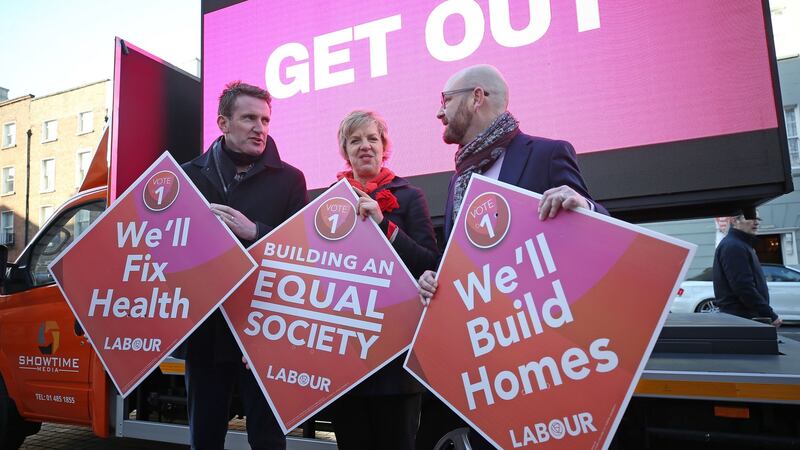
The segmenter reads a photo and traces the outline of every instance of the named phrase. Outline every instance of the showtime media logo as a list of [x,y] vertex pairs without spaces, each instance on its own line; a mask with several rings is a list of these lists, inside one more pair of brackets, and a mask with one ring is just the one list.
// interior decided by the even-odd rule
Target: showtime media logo
[[266,379],[283,382],[289,384],[295,384],[301,387],[329,392],[330,384],[330,379],[325,377],[321,377],[317,375],[310,375],[304,372],[301,373],[291,369],[279,368],[273,369],[273,365],[269,365],[267,370]]
[[54,356],[60,348],[60,328],[57,322],[48,320],[43,322],[38,328],[37,337],[37,346],[41,355],[18,355],[18,369],[46,373],[59,373],[63,372],[74,373],[78,373],[80,369],[80,362],[79,358],[62,357]]
[[56,353],[59,347],[60,341],[60,330],[56,321],[45,321],[40,326],[38,332],[38,348],[43,355],[51,355]]

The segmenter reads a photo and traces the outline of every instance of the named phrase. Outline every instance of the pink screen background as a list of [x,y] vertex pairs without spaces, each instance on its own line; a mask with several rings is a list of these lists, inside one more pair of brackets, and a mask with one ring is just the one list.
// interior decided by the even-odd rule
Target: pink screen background
[[[778,127],[762,4],[751,0],[686,2],[626,0],[598,3],[600,28],[579,32],[575,1],[550,2],[552,21],[543,36],[531,44],[511,49],[497,44],[491,32],[488,1],[476,1],[483,11],[485,28],[479,49],[461,61],[443,62],[433,58],[426,47],[425,27],[428,16],[440,2],[297,1],[286,3],[252,0],[204,15],[204,143],[206,147],[220,134],[216,124],[217,98],[227,82],[237,79],[264,87],[266,62],[275,48],[294,41],[307,48],[312,91],[273,101],[270,135],[275,139],[283,159],[304,171],[310,188],[329,186],[345,165],[338,152],[337,125],[348,112],[359,107],[375,110],[388,120],[394,153],[387,164],[399,175],[408,176],[452,170],[455,148],[441,142],[442,125],[436,118],[442,88],[449,77],[459,69],[478,63],[493,64],[503,72],[510,86],[510,111],[519,119],[524,133],[572,141],[578,154]],[[354,68],[355,83],[314,91],[313,37],[395,15],[401,14],[402,29],[387,34],[388,75],[370,78],[369,40],[363,39],[331,47],[331,51],[350,48],[350,61],[331,67],[330,72]],[[522,30],[529,24],[530,12],[527,1],[509,1],[513,28]],[[465,32],[464,20],[454,15],[445,22],[445,38],[450,45],[460,42]],[[280,65],[282,71],[295,62],[290,58]]]

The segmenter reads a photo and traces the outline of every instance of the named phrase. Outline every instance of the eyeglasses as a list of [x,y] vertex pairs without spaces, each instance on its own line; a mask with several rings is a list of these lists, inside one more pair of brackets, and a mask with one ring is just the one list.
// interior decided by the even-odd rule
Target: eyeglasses
[[[476,85],[475,87],[465,88],[448,91],[441,92],[441,107],[445,109],[448,98],[447,97],[462,93],[471,92],[480,87]],[[491,94],[481,88],[485,96],[489,96]]]

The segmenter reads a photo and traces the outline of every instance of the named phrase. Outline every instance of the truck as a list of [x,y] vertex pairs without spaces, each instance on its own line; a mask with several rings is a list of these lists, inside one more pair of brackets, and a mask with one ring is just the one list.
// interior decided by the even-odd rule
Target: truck
[[[503,1],[448,0],[429,5],[380,4],[372,10],[349,11],[347,1],[338,7],[333,22],[312,12],[320,6],[309,0],[294,5],[310,21],[303,26],[284,15],[265,15],[274,6],[263,0],[235,1],[203,0],[203,80],[197,79],[123,40],[116,39],[113,117],[79,193],[58,209],[13,263],[0,251],[0,448],[15,448],[44,421],[90,426],[95,434],[188,444],[182,360],[168,358],[126,399],[115,391],[97,357],[46,268],[166,148],[181,163],[194,157],[214,133],[215,99],[221,83],[237,78],[267,81],[276,97],[276,118],[270,132],[283,148],[301,148],[309,119],[331,130],[357,93],[392,113],[390,124],[420,131],[394,133],[396,149],[420,148],[397,156],[396,167],[425,192],[441,238],[451,151],[443,157],[427,150],[442,146],[426,97],[443,85],[455,62],[489,62],[504,68],[513,89],[524,84],[511,102],[525,127],[540,122],[545,134],[584,129],[569,136],[580,152],[579,163],[594,197],[616,217],[633,222],[716,216],[759,204],[793,190],[778,79],[768,2],[739,2],[728,11],[711,11],[707,4],[659,6],[628,2],[612,5],[581,1],[553,5],[547,16],[519,15],[540,31],[524,39],[502,28]],[[723,315],[671,315],[668,319],[617,432],[612,448],[800,448],[800,343],[777,335],[773,327]],[[640,63],[607,72],[616,58],[632,59],[622,49],[630,37],[652,67],[643,84],[631,86],[614,79]],[[322,414],[289,435],[289,449],[335,449],[333,441],[317,438],[331,426]],[[320,192],[332,161],[303,149],[281,154],[306,172],[310,186]],[[233,54],[229,26],[255,14],[269,23],[270,35],[257,27],[236,36],[234,42],[263,42],[259,57]],[[699,60],[671,60],[692,51],[696,46],[704,69],[674,77],[653,61],[671,50],[669,65],[692,71]],[[409,92],[395,76],[394,58],[406,62],[404,76],[421,85]],[[571,111],[580,125],[605,119],[622,121],[615,126],[563,127]],[[544,58],[547,76],[526,69],[525,53]],[[573,68],[577,60],[586,61],[588,74],[578,81],[558,71]],[[226,445],[230,448],[248,448],[243,430],[231,429]],[[452,36],[437,41],[437,28],[457,27],[463,42]],[[573,111],[569,104],[600,105],[599,111]],[[585,84],[611,97],[593,97],[579,88]],[[542,109],[518,103],[525,94],[534,97]],[[377,94],[393,87],[402,101]],[[538,94],[526,85],[545,86],[554,93]],[[660,112],[646,101],[667,101]],[[686,45],[689,39],[708,39],[701,45]],[[466,39],[480,25],[480,39]],[[369,58],[359,59],[355,52],[369,50]],[[461,16],[463,24],[453,25],[449,17]],[[628,107],[641,94],[639,109]],[[325,148],[322,140],[305,148]],[[428,54],[417,55],[422,41]],[[470,54],[464,42],[478,46]],[[231,418],[240,413],[234,401]]]

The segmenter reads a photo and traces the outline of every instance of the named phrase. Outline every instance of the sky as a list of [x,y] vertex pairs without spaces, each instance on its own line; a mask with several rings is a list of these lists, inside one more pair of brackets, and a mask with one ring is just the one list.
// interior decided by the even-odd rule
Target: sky
[[800,0],[770,0],[770,4],[774,38],[777,58],[786,58],[800,55]]
[[13,98],[29,94],[41,96],[100,80],[113,78],[114,37],[118,36],[140,48],[196,75],[194,59],[200,57],[200,31],[201,15],[200,0],[0,0],[0,86],[9,89],[8,97]]

